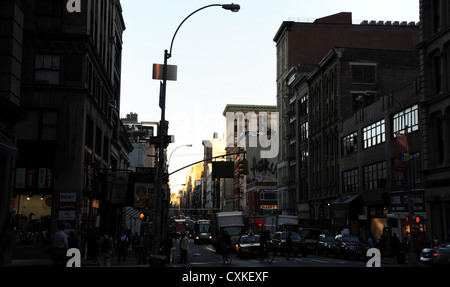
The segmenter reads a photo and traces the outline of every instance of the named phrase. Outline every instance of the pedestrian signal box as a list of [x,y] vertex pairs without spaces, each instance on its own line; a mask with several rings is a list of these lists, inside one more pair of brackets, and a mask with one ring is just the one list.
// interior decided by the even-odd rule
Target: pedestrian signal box
[[143,221],[147,221],[147,214],[145,212],[141,212],[139,215],[139,219]]

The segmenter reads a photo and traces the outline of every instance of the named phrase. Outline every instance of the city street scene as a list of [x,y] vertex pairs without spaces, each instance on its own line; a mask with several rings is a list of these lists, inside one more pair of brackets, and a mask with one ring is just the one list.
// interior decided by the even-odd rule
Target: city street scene
[[[339,267],[343,268],[394,267],[399,270],[420,267],[421,272],[450,266],[450,3],[444,0],[360,1],[304,0],[260,1],[215,4],[207,1],[87,0],[1,0],[0,13],[0,266],[15,269],[80,267],[87,271],[116,268],[143,270],[157,275],[159,270],[199,270],[212,267],[267,270],[273,267]],[[175,279],[191,283],[216,279],[188,271]],[[267,273],[232,274],[243,280],[266,278]]]

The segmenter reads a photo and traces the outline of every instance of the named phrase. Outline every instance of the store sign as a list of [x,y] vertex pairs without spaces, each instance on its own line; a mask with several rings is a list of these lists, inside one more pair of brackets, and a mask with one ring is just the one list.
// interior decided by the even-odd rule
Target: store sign
[[14,187],[17,189],[33,189],[37,188],[40,189],[44,189],[53,188],[54,178],[54,168],[15,168],[15,183]]
[[424,190],[414,190],[410,192],[409,191],[399,192],[389,192],[390,213],[408,213],[409,209],[410,197],[413,202],[413,208],[414,212],[425,212],[425,205]]
[[94,182],[95,178],[95,164],[93,163],[88,163],[86,164],[85,165],[85,191],[89,193],[93,191]]
[[59,223],[63,223],[65,227],[65,231],[66,233],[72,231],[74,231],[75,227],[76,215],[76,193],[61,193],[59,199],[58,222]]
[[108,189],[107,201],[111,202],[113,204],[126,204],[127,195],[128,187],[128,172],[115,172],[108,174],[108,181],[107,185]]
[[271,209],[273,210],[278,209],[278,206],[276,205],[260,205],[260,209]]
[[136,182],[134,188],[134,207],[137,208],[153,207],[153,205],[148,205],[149,203],[149,195],[153,194],[154,192],[154,183]]

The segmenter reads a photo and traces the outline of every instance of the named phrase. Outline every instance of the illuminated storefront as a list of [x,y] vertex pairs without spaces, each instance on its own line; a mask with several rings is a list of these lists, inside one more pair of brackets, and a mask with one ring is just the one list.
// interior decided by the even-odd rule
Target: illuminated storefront
[[18,248],[34,248],[47,246],[50,236],[50,230],[52,213],[53,195],[53,190],[54,168],[22,168],[18,167],[15,170],[14,195],[12,205],[13,210],[15,211],[16,231],[15,246]]

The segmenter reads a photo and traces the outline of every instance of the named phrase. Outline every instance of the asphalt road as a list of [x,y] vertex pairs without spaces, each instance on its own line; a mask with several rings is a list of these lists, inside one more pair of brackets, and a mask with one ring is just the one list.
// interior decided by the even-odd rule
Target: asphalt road
[[[361,260],[336,258],[333,256],[326,257],[309,254],[305,257],[300,256],[287,258],[280,256],[275,256],[273,262],[269,262],[265,261],[261,262],[258,258],[238,258],[235,253],[232,256],[232,261],[231,265],[225,265],[222,261],[222,255],[216,252],[214,248],[209,244],[196,244],[190,239],[187,264],[179,263],[180,256],[179,241],[174,241],[174,247],[172,263],[166,266],[175,267],[258,267],[366,267],[367,262]],[[381,267],[405,267],[405,264],[398,264],[394,259],[390,258],[381,260]]]

